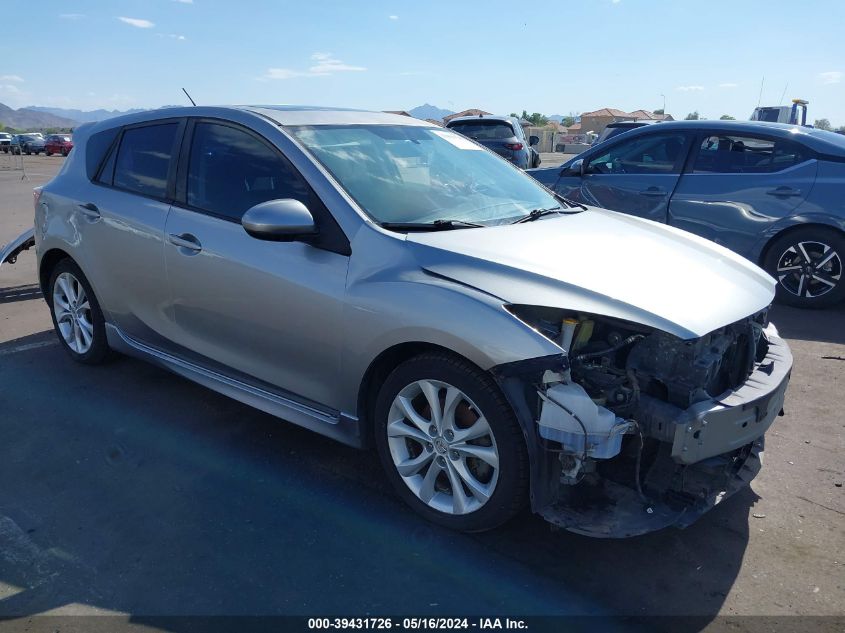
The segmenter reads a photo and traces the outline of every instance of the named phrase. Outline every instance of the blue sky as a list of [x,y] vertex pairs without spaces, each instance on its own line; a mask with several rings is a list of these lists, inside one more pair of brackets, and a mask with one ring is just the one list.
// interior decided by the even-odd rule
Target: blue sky
[[454,110],[478,106],[499,114],[524,109],[552,114],[587,111],[608,106],[625,110],[661,108],[665,94],[667,110],[679,118],[696,109],[711,119],[726,113],[746,119],[757,103],[763,76],[763,105],[775,105],[796,96],[810,100],[810,118],[828,118],[835,125],[845,125],[845,0],[825,0],[803,3],[792,0],[590,0],[523,3],[400,0],[336,1],[237,0],[4,0],[4,52],[0,59],[0,102],[15,107],[42,105],[88,109],[146,107],[185,103],[180,87],[185,86],[199,103],[295,103],[403,110],[426,102]]

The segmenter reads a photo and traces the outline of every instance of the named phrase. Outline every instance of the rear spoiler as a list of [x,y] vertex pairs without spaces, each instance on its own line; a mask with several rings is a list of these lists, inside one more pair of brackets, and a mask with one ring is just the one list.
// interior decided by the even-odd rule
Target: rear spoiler
[[34,246],[34,229],[30,228],[7,244],[0,249],[0,267],[5,263],[14,264],[19,254],[24,251],[29,249]]

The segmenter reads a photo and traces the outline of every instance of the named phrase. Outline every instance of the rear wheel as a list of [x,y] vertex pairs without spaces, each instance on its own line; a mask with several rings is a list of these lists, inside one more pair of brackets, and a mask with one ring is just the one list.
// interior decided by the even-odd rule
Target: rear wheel
[[61,343],[75,361],[87,364],[97,364],[105,360],[109,352],[105,330],[105,320],[91,286],[77,265],[71,259],[64,259],[57,264],[51,276],[48,295],[54,327]]
[[52,156],[52,152],[46,151],[45,150],[45,155],[49,157],[50,156]]
[[842,275],[845,262],[845,237],[833,230],[817,227],[803,227],[775,239],[769,248],[763,266],[778,282],[776,299],[785,304],[803,308],[821,308],[833,305],[845,298],[845,280]]
[[462,531],[480,531],[496,527],[510,518],[523,506],[527,498],[528,462],[524,439],[511,407],[489,375],[462,359],[445,354],[431,353],[418,356],[397,367],[385,381],[378,395],[375,410],[375,429],[377,448],[387,475],[400,497],[417,512],[433,522]]

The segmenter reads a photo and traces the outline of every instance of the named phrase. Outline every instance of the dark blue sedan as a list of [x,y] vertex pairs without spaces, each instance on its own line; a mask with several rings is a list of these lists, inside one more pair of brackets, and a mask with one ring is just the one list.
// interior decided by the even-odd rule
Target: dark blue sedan
[[845,137],[829,132],[785,124],[727,121],[677,121],[644,127],[621,134],[584,152],[560,167],[530,170],[530,174],[566,198],[675,226],[719,243],[756,262],[779,281],[777,299],[791,305],[810,308],[829,306],[845,298],[845,280],[842,275],[845,258]]

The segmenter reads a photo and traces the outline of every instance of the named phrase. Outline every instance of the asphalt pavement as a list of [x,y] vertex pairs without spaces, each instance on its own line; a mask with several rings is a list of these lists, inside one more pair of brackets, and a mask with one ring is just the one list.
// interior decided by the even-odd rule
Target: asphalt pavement
[[[353,450],[247,407],[142,362],[121,357],[104,366],[86,367],[73,363],[57,343],[36,280],[34,255],[26,252],[15,265],[0,267],[0,530],[0,617],[45,614],[312,614],[599,614],[700,616],[687,629],[718,625],[718,615],[845,615],[845,413],[845,306],[810,313],[776,306],[772,318],[791,345],[796,360],[785,411],[768,435],[763,471],[750,487],[727,500],[685,531],[671,529],[628,540],[596,540],[555,530],[527,511],[496,531],[474,535],[456,534],[428,524],[405,507],[389,489],[373,453]],[[65,159],[26,156],[27,180],[0,161],[0,245],[32,224],[32,187],[49,180]],[[842,621],[825,620],[820,630],[840,626]]]

